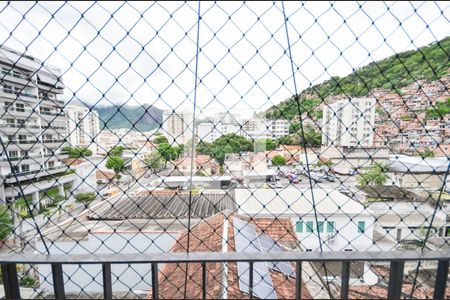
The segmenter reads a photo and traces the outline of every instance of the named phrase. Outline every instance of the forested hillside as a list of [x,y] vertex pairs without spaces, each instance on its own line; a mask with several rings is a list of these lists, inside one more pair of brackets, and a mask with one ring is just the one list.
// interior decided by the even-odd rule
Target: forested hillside
[[[330,96],[343,94],[356,97],[367,95],[371,89],[382,88],[392,90],[397,90],[418,80],[426,79],[430,81],[437,80],[444,76],[449,74],[450,64],[450,36],[440,41],[431,44],[416,50],[408,51],[396,54],[380,61],[374,62],[358,69],[354,72],[344,77],[333,77],[322,83],[309,88],[302,91],[301,111],[311,111],[313,117],[321,118],[320,111],[316,111],[317,105],[321,103],[324,99]],[[298,114],[298,109],[294,95],[292,97],[267,110],[266,115],[269,118],[284,118],[291,119]]]

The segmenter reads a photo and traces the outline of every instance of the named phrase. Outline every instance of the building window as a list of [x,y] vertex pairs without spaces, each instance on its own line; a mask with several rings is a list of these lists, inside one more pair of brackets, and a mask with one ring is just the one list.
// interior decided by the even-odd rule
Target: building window
[[359,221],[358,224],[358,233],[364,233],[365,229],[365,222],[363,221]]
[[313,232],[313,221],[307,221],[306,224],[306,232],[310,233]]
[[319,221],[318,224],[318,232],[323,232],[324,226],[324,222],[323,221]]
[[334,233],[335,229],[335,223],[334,221],[330,221],[328,222],[327,223],[327,233]]
[[303,221],[297,221],[296,226],[296,232],[298,232],[302,233],[303,231]]

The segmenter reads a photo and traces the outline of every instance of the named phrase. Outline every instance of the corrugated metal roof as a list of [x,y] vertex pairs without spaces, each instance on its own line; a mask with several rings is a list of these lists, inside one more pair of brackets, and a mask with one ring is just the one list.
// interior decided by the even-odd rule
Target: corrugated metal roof
[[403,155],[390,155],[389,169],[394,172],[409,173],[426,173],[439,174],[446,173],[450,162],[448,158],[444,157],[434,158],[429,158],[415,157]]
[[[172,194],[154,194],[130,196],[124,195],[118,199],[112,202],[108,201],[94,212],[90,213],[89,218],[92,219],[113,220],[134,219],[165,219],[188,218],[189,193],[183,192]],[[192,195],[191,206],[191,218],[204,218],[209,217],[221,211],[226,210],[236,211],[236,206],[234,200],[234,193],[231,191],[220,191],[214,192],[208,191]]]

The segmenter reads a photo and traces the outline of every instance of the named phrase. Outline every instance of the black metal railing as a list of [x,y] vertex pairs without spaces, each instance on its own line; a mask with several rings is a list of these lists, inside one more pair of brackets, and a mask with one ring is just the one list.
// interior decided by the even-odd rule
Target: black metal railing
[[249,264],[249,299],[253,298],[254,277],[252,272],[254,264],[258,262],[290,262],[295,263],[295,299],[301,299],[302,277],[302,263],[317,262],[321,263],[330,262],[341,262],[341,285],[339,299],[349,299],[350,262],[389,262],[389,280],[387,290],[387,299],[402,299],[402,286],[404,275],[404,266],[406,262],[429,261],[437,261],[436,279],[434,286],[433,299],[444,299],[447,282],[450,257],[450,251],[421,252],[407,251],[404,252],[304,252],[261,253],[257,255],[253,253],[221,252],[207,252],[144,254],[101,254],[40,255],[36,254],[27,255],[19,254],[1,254],[0,258],[6,299],[17,299],[21,298],[16,268],[17,264],[28,264],[51,265],[54,294],[55,299],[65,299],[64,278],[63,265],[101,264],[102,266],[104,299],[112,299],[113,291],[111,276],[111,265],[118,264],[148,264],[152,276],[151,287],[151,299],[159,299],[159,267],[164,263],[179,264],[201,264],[201,278],[202,298],[206,300],[207,274],[207,263],[222,263],[245,262]]

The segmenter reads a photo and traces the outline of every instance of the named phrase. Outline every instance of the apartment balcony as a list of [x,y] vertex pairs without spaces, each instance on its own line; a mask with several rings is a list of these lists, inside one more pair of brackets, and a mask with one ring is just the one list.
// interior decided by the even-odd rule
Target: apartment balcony
[[60,111],[61,112],[54,112],[42,111],[41,109],[40,113],[42,116],[43,117],[47,119],[54,119],[56,115],[56,117],[64,117],[66,116],[64,112]]
[[60,100],[54,99],[47,97],[43,97],[42,99],[41,97],[41,101],[45,104],[46,103],[61,106],[65,105],[65,102]]
[[37,125],[21,124],[0,124],[0,131],[6,134],[13,134],[19,132],[39,132],[41,131],[41,127]]
[[50,126],[46,125],[48,126],[41,126],[41,129],[47,130],[62,131],[66,131],[67,129],[67,127],[63,126]]
[[54,146],[62,145],[63,143],[68,142],[64,139],[53,139],[45,140],[46,139],[42,140],[42,143],[46,144],[47,147]]
[[25,92],[16,91],[12,90],[2,89],[4,90],[0,90],[0,97],[4,97],[14,99],[18,99],[26,101],[31,101],[35,102],[37,98],[37,96],[33,94]]
[[[55,154],[51,153],[50,154],[28,155],[16,157],[9,157],[9,161],[6,157],[0,155],[0,164],[9,165],[8,161],[12,162],[19,162],[20,164],[39,163],[59,159],[59,160],[68,158],[68,155],[64,153],[59,154]],[[12,164],[16,165],[16,163]]]
[[[227,279],[233,273],[230,268],[227,274],[217,277],[212,273],[217,268],[224,269],[235,263],[248,266],[247,272],[248,276],[239,278],[239,286],[246,285],[246,292],[239,293],[246,299],[262,298],[268,287],[265,283],[261,283],[261,275],[257,266],[263,262],[280,263],[291,263],[293,267],[292,272],[283,284],[293,299],[314,299],[315,297],[304,291],[305,287],[304,281],[308,279],[304,272],[306,264],[313,263],[327,263],[332,262],[341,264],[341,273],[336,280],[340,283],[337,291],[330,291],[327,278],[315,284],[332,298],[348,299],[353,287],[350,283],[351,263],[358,262],[383,262],[388,264],[389,276],[387,286],[382,288],[388,299],[408,298],[409,294],[402,289],[404,274],[405,263],[416,262],[437,262],[436,277],[432,292],[433,299],[444,299],[446,295],[446,288],[450,256],[448,251],[424,252],[404,251],[406,252],[297,252],[267,253],[217,252],[167,253],[155,254],[54,254],[50,255],[30,254],[0,254],[0,260],[6,299],[21,299],[17,269],[17,264],[32,264],[51,267],[51,275],[44,279],[53,283],[53,297],[57,299],[66,299],[65,285],[70,281],[69,274],[65,273],[64,268],[69,265],[91,266],[96,264],[101,272],[102,276],[95,281],[102,286],[104,299],[114,298],[112,268],[118,265],[146,265],[151,278],[148,283],[147,298],[152,299],[166,298],[168,294],[183,296],[183,289],[185,297],[199,299],[222,298],[229,293],[233,292]],[[161,271],[163,265],[179,264],[179,274],[165,274]],[[177,276],[184,279],[184,268],[189,268],[189,277],[186,281],[178,282],[170,282],[166,276]],[[274,292],[273,296],[279,296],[281,288],[271,283],[269,287]],[[127,283],[127,278],[123,278],[119,274],[115,274],[123,283]],[[172,289],[167,289],[167,285],[173,285]],[[130,293],[135,292],[130,285]]]
[[22,172],[16,172],[14,175],[13,173],[6,175],[6,183],[12,183],[16,182],[16,176],[19,181],[34,179],[44,176],[46,176],[67,171],[69,167],[65,166],[59,166],[55,167],[49,167],[51,168],[33,170]]
[[[9,197],[14,197],[22,195],[22,192],[27,195],[31,194],[35,192],[39,192],[59,185],[74,182],[78,177],[76,174],[73,173],[69,174],[64,174],[55,178],[39,178],[39,180],[35,181],[31,184],[22,185],[20,190],[17,186],[11,186],[11,184],[5,187],[5,194]],[[15,181],[11,182],[14,183]],[[67,168],[64,169],[67,170]]]
[[11,116],[19,116],[26,117],[33,116],[35,113],[37,117],[37,111],[34,110],[30,108],[25,108],[7,107],[1,107],[0,110],[0,115]]

